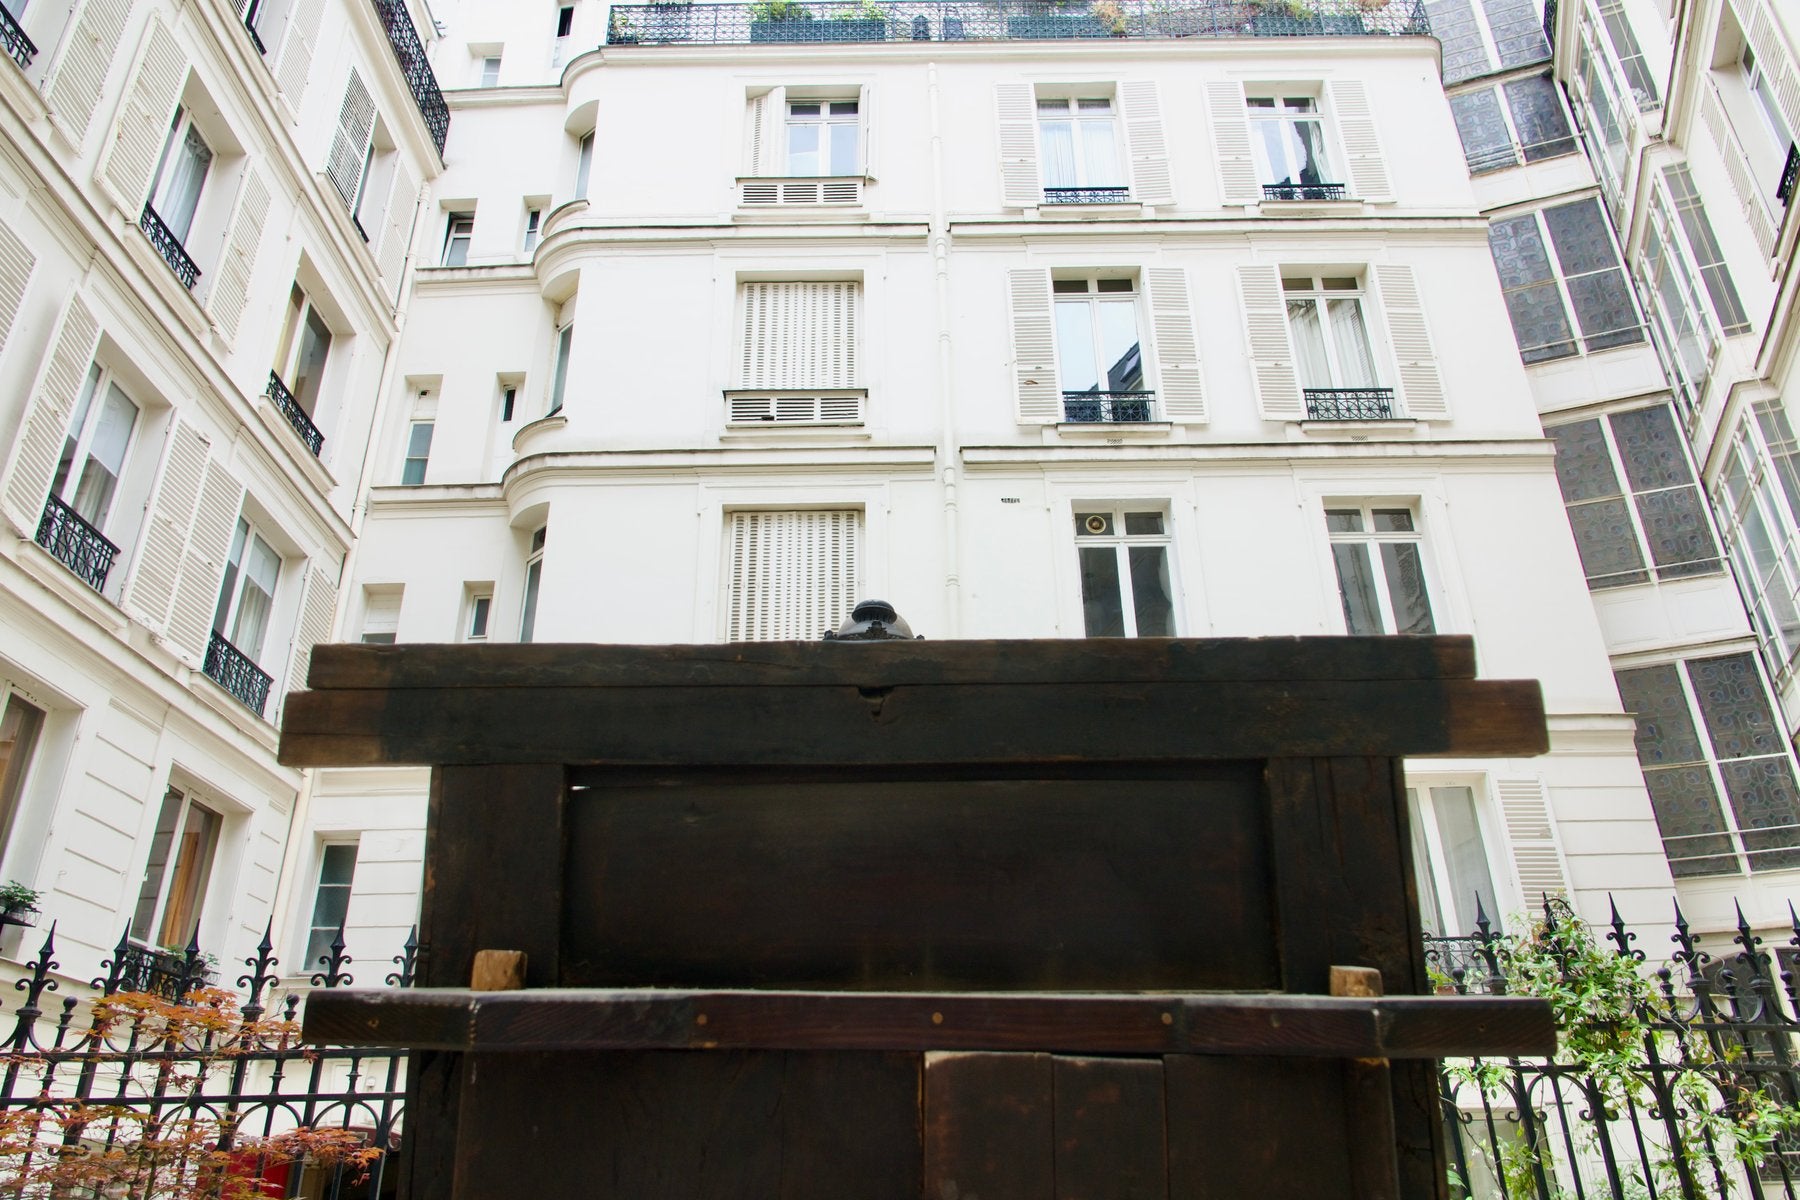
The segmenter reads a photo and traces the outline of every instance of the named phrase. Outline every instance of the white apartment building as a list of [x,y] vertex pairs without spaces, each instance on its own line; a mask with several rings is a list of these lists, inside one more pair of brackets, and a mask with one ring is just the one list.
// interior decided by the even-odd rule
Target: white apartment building
[[[1451,933],[1565,890],[1589,917],[1665,922],[1672,875],[1616,682],[1619,619],[1596,609],[1542,424],[1546,368],[1522,363],[1490,252],[1491,189],[1470,184],[1434,41],[1411,4],[990,6],[971,4],[536,6],[470,0],[442,7],[434,57],[455,121],[425,215],[339,631],[345,640],[695,642],[819,637],[862,595],[884,596],[927,638],[1471,633],[1484,675],[1543,680],[1553,752],[1527,761],[1417,761],[1411,769],[1428,924]],[[304,803],[280,915],[291,947],[328,934],[348,863],[350,941],[379,963],[412,923],[419,864],[398,861],[425,821],[424,771],[320,771]],[[1653,648],[1750,649],[1717,558],[1670,557],[1653,541],[1654,601],[1686,614]],[[1640,333],[1617,396],[1648,412],[1662,376]],[[1662,436],[1652,417],[1597,426],[1608,455]],[[1633,490],[1692,501],[1694,483],[1640,483]],[[1592,188],[1578,156],[1547,165]],[[1583,349],[1575,366],[1610,377],[1617,371]],[[1673,472],[1667,453],[1624,460]]]
[[274,910],[279,874],[305,780],[274,758],[282,696],[303,679],[312,643],[329,637],[403,309],[399,302],[423,186],[438,173],[447,117],[419,39],[434,32],[423,6],[396,0],[90,0],[8,0],[0,25],[0,349],[0,424],[6,443],[0,497],[0,877],[41,891],[39,930],[8,929],[0,950],[13,964],[31,959],[52,921],[61,975],[85,982],[126,938],[129,978],[144,978],[167,948],[197,943],[228,962],[250,952]]

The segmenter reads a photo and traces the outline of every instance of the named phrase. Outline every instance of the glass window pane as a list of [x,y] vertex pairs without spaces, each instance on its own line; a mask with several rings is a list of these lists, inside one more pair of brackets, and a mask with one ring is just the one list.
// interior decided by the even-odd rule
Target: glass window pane
[[1548,207],[1542,211],[1563,272],[1570,276],[1618,267],[1618,262],[1598,200],[1589,199],[1572,203]]
[[1678,878],[1737,872],[1738,865],[1719,805],[1719,799],[1711,773],[1702,765],[1645,770],[1644,777],[1672,873]]
[[1125,534],[1130,535],[1161,535],[1164,531],[1164,514],[1157,512],[1125,512],[1124,517]]
[[1135,545],[1128,548],[1136,632],[1138,637],[1173,636],[1172,600],[1167,567],[1166,547]]
[[1413,532],[1415,528],[1411,511],[1404,509],[1374,509],[1371,514],[1373,521],[1373,527],[1376,532]]
[[1550,48],[1544,32],[1541,9],[1529,0],[1480,0],[1503,69],[1549,60]]
[[788,174],[798,176],[820,174],[821,159],[820,152],[821,127],[814,123],[790,123],[788,127]]
[[25,779],[45,717],[44,712],[17,695],[8,695],[4,709],[0,714],[0,852],[4,851],[19,804]]
[[1630,585],[1649,581],[1638,537],[1630,519],[1625,498],[1617,498],[1571,505],[1567,510],[1583,570],[1590,587],[1597,589]]
[[1101,536],[1110,535],[1113,531],[1113,520],[1110,513],[1075,513],[1075,519],[1078,536]]
[[1634,490],[1639,490],[1693,484],[1694,478],[1669,406],[1665,404],[1613,415],[1608,418],[1618,443],[1626,474]]
[[1734,285],[1687,164],[1683,163],[1665,167],[1664,176],[1675,202],[1676,215],[1697,265],[1720,325],[1726,334],[1747,332],[1750,328],[1749,320]]
[[1326,166],[1325,142],[1321,123],[1316,120],[1299,120],[1287,122],[1294,160],[1299,164],[1299,183],[1306,185],[1315,185],[1334,181],[1329,178],[1331,173]]
[[1536,218],[1529,215],[1491,223],[1489,230],[1490,247],[1503,288],[1511,322],[1524,360],[1529,363],[1576,353],[1562,299],[1552,282],[1553,272]]
[[1707,573],[1720,569],[1718,549],[1694,487],[1638,495],[1634,500],[1654,560],[1663,578],[1675,578]]
[[1125,636],[1117,552],[1113,546],[1086,546],[1079,549],[1085,632],[1088,637]]
[[1475,927],[1477,906],[1492,920],[1501,914],[1475,809],[1472,789],[1465,786],[1431,787],[1432,803],[1452,893],[1451,907],[1459,918],[1458,931],[1472,931]]
[[521,619],[520,641],[527,643],[533,641],[542,562],[538,560],[529,564],[527,571],[526,587]]
[[1623,271],[1615,269],[1587,276],[1568,278],[1566,283],[1587,350],[1591,352],[1643,342],[1644,334]]
[[1447,86],[1493,71],[1494,64],[1479,26],[1471,0],[1427,0],[1425,6],[1431,31],[1442,44],[1442,79]]
[[199,804],[190,803],[175,851],[174,866],[170,879],[158,941],[168,947],[180,947],[195,936],[217,836],[219,817]]
[[859,158],[859,126],[855,121],[835,122],[830,126],[830,175],[848,176],[862,173]]
[[300,349],[295,361],[291,391],[297,403],[310,417],[316,410],[320,384],[331,341],[331,332],[315,309],[309,309],[302,329]]
[[1380,544],[1389,597],[1394,615],[1397,634],[1428,635],[1435,631],[1426,588],[1419,547],[1411,542],[1387,542]]
[[1785,739],[1773,719],[1760,673],[1750,653],[1735,654],[1690,660],[1686,666],[1715,755],[1723,759],[1785,752]]
[[1616,679],[1625,711],[1636,716],[1636,746],[1641,765],[1646,769],[1669,764],[1699,762],[1705,758],[1675,664],[1664,664],[1616,672]]
[[1371,388],[1377,386],[1373,354],[1359,298],[1330,299],[1327,304],[1339,374],[1337,384],[1344,388]]
[[1114,124],[1109,117],[1105,120],[1085,120],[1081,122],[1082,161],[1085,177],[1081,182],[1086,186],[1117,186],[1125,183],[1120,166]]
[[1055,305],[1058,357],[1063,392],[1100,391],[1101,383],[1094,339],[1092,306],[1085,301],[1059,302]]
[[1504,87],[1507,103],[1516,125],[1526,161],[1531,162],[1576,152],[1576,145],[1557,88],[1547,74],[1509,82]]
[[1098,303],[1102,358],[1105,369],[1104,390],[1116,392],[1144,390],[1143,364],[1136,317],[1135,300],[1108,300]]
[[184,802],[182,794],[172,789],[164,794],[131,924],[131,938],[141,942],[149,940],[157,906],[162,894],[162,888]]
[[1042,120],[1040,124],[1040,168],[1045,187],[1078,187],[1072,122],[1065,120]]
[[1490,88],[1451,97],[1450,104],[1469,170],[1474,175],[1517,165],[1518,159],[1512,145],[1512,136],[1504,121],[1497,92]]
[[1418,891],[1422,925],[1427,936],[1459,936],[1462,932],[1443,912],[1437,889],[1432,857],[1425,830],[1425,819],[1420,807],[1419,795],[1415,788],[1406,788],[1415,879]]
[[1327,510],[1326,515],[1328,532],[1361,532],[1363,528],[1362,516],[1359,510]]
[[1368,545],[1361,543],[1349,544],[1333,544],[1332,549],[1347,633],[1353,635],[1379,635],[1383,632]]
[[222,582],[220,596],[213,623],[213,631],[223,634],[225,630],[225,623],[236,595],[237,578],[248,531],[247,523],[240,517],[236,527]]
[[80,438],[85,429],[93,397],[98,387],[102,369],[96,362],[90,366],[77,401],[52,484],[52,493],[66,500],[65,487],[71,473]]
[[1296,356],[1296,364],[1303,388],[1330,388],[1334,386],[1326,350],[1318,302],[1311,300],[1291,300],[1287,302],[1289,325]]
[[1721,770],[1726,792],[1753,870],[1786,869],[1800,865],[1800,795],[1797,795],[1792,766],[1785,755],[1721,763]]
[[1556,446],[1556,474],[1566,503],[1622,495],[1616,471],[1598,419],[1555,426],[1545,430]]

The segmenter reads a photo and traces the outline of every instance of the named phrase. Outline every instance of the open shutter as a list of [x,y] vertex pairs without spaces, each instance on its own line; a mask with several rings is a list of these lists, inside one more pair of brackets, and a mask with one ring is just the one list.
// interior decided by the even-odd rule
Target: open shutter
[[752,177],[760,175],[766,131],[765,127],[768,98],[766,94],[751,97],[747,100],[745,123],[745,162],[744,175]]
[[844,622],[855,600],[862,512],[856,510],[831,511],[732,512],[728,534],[730,558],[726,637],[728,641],[813,640]]
[[103,91],[106,77],[118,51],[126,21],[132,6],[131,0],[86,0],[73,18],[62,56],[44,91],[53,118],[77,148],[82,145]]
[[35,537],[66,435],[73,407],[93,357],[99,336],[98,321],[79,296],[72,297],[62,315],[48,355],[35,386],[13,451],[6,481],[5,506],[8,517],[24,537]]
[[146,199],[188,68],[186,55],[158,17],[151,17],[142,50],[110,140],[100,158],[97,176],[113,199],[136,222]]
[[327,159],[326,174],[348,207],[354,204],[364,162],[372,132],[375,112],[373,99],[353,68],[349,74],[336,128]]
[[290,691],[306,689],[311,655],[315,646],[330,639],[337,595],[336,583],[330,573],[314,564],[307,573],[286,687]]
[[242,505],[244,487],[214,458],[207,463],[183,555],[167,630],[170,643],[199,664],[208,643],[231,540]]
[[262,231],[267,219],[270,199],[269,191],[254,166],[247,165],[239,194],[238,205],[221,265],[209,299],[209,308],[214,321],[227,340],[234,340],[247,299]]
[[746,388],[851,388],[857,386],[856,339],[859,285],[852,281],[753,283],[744,285],[744,321],[742,347],[742,381]]
[[1525,905],[1529,907],[1539,904],[1544,896],[1567,896],[1569,889],[1567,870],[1550,815],[1544,787],[1540,779],[1495,780],[1507,840],[1510,847]]
[[0,222],[0,351],[3,351],[17,318],[35,261],[35,256],[11,228]]
[[1245,96],[1241,84],[1234,82],[1211,82],[1206,86],[1223,202],[1228,205],[1257,204],[1262,198],[1262,190],[1252,155]]
[[125,607],[153,630],[165,631],[183,556],[198,501],[208,455],[208,441],[194,425],[177,417],[172,420],[162,467],[151,501],[134,573],[124,593]]
[[1133,198],[1145,204],[1167,204],[1173,201],[1171,175],[1156,83],[1152,81],[1130,81],[1119,85],[1131,161]]
[[1271,265],[1247,264],[1237,268],[1251,365],[1261,413],[1264,419],[1290,421],[1303,419],[1306,413],[1297,377],[1278,269]]
[[378,256],[378,265],[384,279],[394,288],[398,286],[414,228],[417,204],[418,182],[404,161],[398,161],[396,165],[387,205]]
[[751,100],[747,119],[750,124],[750,175],[755,176],[778,176],[786,174],[786,124],[787,106],[784,87],[776,87]]
[[1399,264],[1382,264],[1374,268],[1392,345],[1398,365],[1403,406],[1406,415],[1418,418],[1442,418],[1448,416],[1446,399],[1412,267]]
[[1333,110],[1347,158],[1346,174],[1351,194],[1366,201],[1392,197],[1392,189],[1364,84],[1358,81],[1338,81],[1329,84]]
[[286,95],[294,112],[298,115],[311,71],[315,45],[321,29],[324,0],[299,0],[287,28],[274,65],[274,75],[280,91]]
[[1017,411],[1020,423],[1055,423],[1061,420],[1062,408],[1055,356],[1050,277],[1047,269],[1022,269],[1008,271]]
[[865,178],[875,178],[874,164],[875,160],[876,125],[873,120],[872,86],[864,85],[860,91],[858,112],[862,146],[862,172]]
[[1039,205],[1043,200],[1037,161],[1035,95],[1033,86],[1023,83],[998,83],[996,88],[1001,180],[1003,203],[1010,207],[1030,207]]
[[1777,105],[1781,110],[1790,130],[1800,129],[1800,84],[1796,81],[1793,63],[1777,19],[1772,15],[1768,0],[1753,0],[1753,10],[1746,34],[1763,73],[1772,83]]
[[1190,304],[1186,270],[1181,268],[1151,268],[1145,272],[1158,368],[1163,415],[1168,421],[1200,424],[1207,420],[1197,346]]

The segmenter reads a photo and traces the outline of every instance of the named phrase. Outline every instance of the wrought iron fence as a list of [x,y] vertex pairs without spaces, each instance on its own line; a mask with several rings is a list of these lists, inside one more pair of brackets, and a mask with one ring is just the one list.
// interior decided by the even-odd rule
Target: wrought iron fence
[[406,7],[405,0],[371,0],[387,35],[403,75],[440,156],[444,150],[450,119],[448,107]]
[[259,717],[263,715],[272,678],[222,635],[215,631],[211,635],[202,670]]
[[29,67],[38,50],[18,22],[4,4],[0,4],[0,45],[15,61],[22,70]]
[[1396,420],[1393,404],[1394,392],[1391,388],[1338,389],[1304,388],[1303,393],[1308,419],[1318,421]]
[[271,370],[266,392],[268,396],[315,457],[320,456],[324,439],[322,434],[277,374]]
[[1129,187],[1119,186],[1115,187],[1044,187],[1044,205],[1071,204],[1115,204],[1128,203],[1130,199]]
[[140,226],[158,252],[184,286],[191,290],[202,272],[187,253],[181,241],[155,211],[151,204],[147,202],[141,215]]
[[119,549],[64,502],[53,495],[48,497],[35,537],[36,542],[60,561],[79,578],[97,591],[102,590]]
[[1155,396],[1154,391],[1126,391],[1108,392],[1084,391],[1063,393],[1064,421],[1072,423],[1116,423],[1147,422],[1153,420],[1152,409]]
[[1776,196],[1785,208],[1792,203],[1797,181],[1800,181],[1800,145],[1790,143],[1778,184]]
[[849,13],[838,0],[781,0],[780,6],[746,3],[701,4],[659,3],[612,6],[606,44],[629,45],[1018,40],[1085,38],[1183,38],[1187,37],[1425,35],[1431,32],[1422,0],[1393,0],[1367,7],[1359,0],[1108,0],[1104,5],[1054,0],[891,0]]

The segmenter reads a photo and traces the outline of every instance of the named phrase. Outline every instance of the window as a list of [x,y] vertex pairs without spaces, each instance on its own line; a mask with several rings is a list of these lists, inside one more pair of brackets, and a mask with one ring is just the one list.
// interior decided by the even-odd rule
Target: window
[[551,66],[560,66],[566,61],[568,54],[569,40],[572,34],[574,8],[571,4],[557,8],[556,31],[552,49]]
[[[1622,78],[1639,112],[1654,112],[1661,106],[1654,76],[1645,60],[1632,28],[1624,12],[1623,0],[1598,0],[1599,16]],[[1584,7],[1580,16],[1584,33],[1591,29],[1593,22],[1592,12]]]
[[1421,539],[1411,508],[1364,504],[1352,506],[1330,502],[1324,511],[1347,635],[1405,634],[1428,635],[1436,632],[1427,591],[1421,552]]
[[1064,419],[1073,422],[1152,420],[1153,393],[1146,388],[1135,282],[1130,278],[1056,279],[1052,282]]
[[45,712],[16,693],[8,693],[0,710],[0,856],[3,856],[18,815],[27,777],[46,718]]
[[1498,88],[1484,88],[1450,97],[1450,104],[1471,174],[1479,174],[1574,153],[1577,148],[1556,84],[1547,73],[1510,81]]
[[1800,650],[1800,448],[1779,398],[1760,398],[1740,419],[1712,491],[1723,537],[1737,568],[1765,659],[1775,676],[1786,679]]
[[500,71],[501,61],[501,55],[490,55],[482,59],[480,64],[479,87],[493,87],[497,85]]
[[434,420],[415,420],[410,424],[407,450],[400,484],[410,486],[422,485],[425,481],[426,473],[434,430]]
[[321,848],[320,864],[303,971],[319,970],[329,958],[332,944],[345,925],[360,844],[353,842],[327,843]]
[[1443,81],[1452,85],[1500,69],[1509,69],[1549,60],[1550,48],[1544,34],[1541,10],[1529,0],[1427,0],[1426,9],[1432,31],[1442,42]]
[[1576,52],[1576,69],[1571,80],[1573,95],[1582,118],[1583,135],[1589,144],[1589,154],[1611,201],[1616,206],[1620,202],[1631,128],[1624,114],[1629,111],[1620,100],[1620,89],[1601,52],[1596,48],[1591,29],[1584,21]]
[[317,412],[322,378],[332,342],[331,330],[322,315],[297,282],[291,289],[287,311],[278,343],[274,369],[297,406],[310,417]]
[[341,196],[364,242],[370,241],[368,226],[377,224],[391,172],[392,137],[379,126],[375,101],[354,69],[349,74],[337,124],[327,158],[326,175]]
[[484,586],[481,590],[465,589],[465,609],[463,631],[465,641],[487,641],[492,605],[492,589]]
[[1075,511],[1075,529],[1086,637],[1133,637],[1174,636],[1175,628],[1168,562],[1169,538],[1165,511],[1134,506]]
[[[1344,276],[1301,276],[1283,273],[1282,284],[1288,322],[1303,393],[1368,391],[1379,387],[1364,309],[1359,278]],[[1329,398],[1314,395],[1315,401]]]
[[573,321],[558,330],[552,377],[549,408],[546,415],[552,415],[563,409],[573,340]]
[[1318,100],[1311,96],[1251,96],[1246,99],[1256,166],[1266,199],[1337,199],[1343,196],[1343,184],[1333,179]]
[[1650,298],[1651,326],[1656,344],[1684,410],[1691,414],[1700,402],[1718,343],[1700,298],[1698,284],[1675,245],[1668,211],[1660,193],[1652,193],[1638,273]]
[[794,176],[849,176],[861,174],[859,101],[850,100],[795,100],[788,102],[786,128],[787,174]]
[[1764,130],[1775,154],[1784,154],[1789,146],[1794,145],[1795,139],[1776,96],[1773,83],[1746,40],[1740,63],[1740,67],[1747,89],[1756,102],[1756,107],[1765,123]]
[[518,389],[516,385],[502,385],[500,410],[502,422],[510,422],[514,419]]
[[1553,427],[1545,430],[1555,443],[1557,473],[1589,588],[1597,590],[1645,582],[1720,572],[1720,555],[1704,511],[1684,443],[1669,405],[1656,406]]
[[588,194],[591,170],[594,151],[595,135],[593,131],[589,131],[579,139],[577,168],[573,195],[574,199],[585,199]]
[[472,234],[474,215],[467,212],[453,212],[448,215],[442,262],[444,266],[466,266]]
[[162,152],[152,189],[150,205],[163,225],[177,242],[185,246],[214,155],[205,138],[186,109],[178,105]]
[[281,566],[281,557],[244,517],[240,517],[235,530],[213,623],[213,632],[224,639],[243,656],[255,664],[261,659]]
[[529,254],[538,243],[541,226],[542,210],[538,208],[529,208],[526,213],[526,223],[522,249]]
[[[1751,325],[1740,300],[1687,164],[1682,163],[1666,166],[1663,175],[1684,244],[1701,279],[1719,329],[1727,336],[1750,332]],[[1655,200],[1660,204],[1662,196],[1656,195]]]
[[402,586],[371,586],[364,589],[364,608],[360,641],[365,644],[395,644],[404,593]]
[[[1527,364],[1643,342],[1641,323],[1613,243],[1609,225],[1596,200],[1590,198],[1490,223],[1489,242],[1521,356]],[[1573,331],[1569,316],[1571,309],[1580,330],[1579,339]]]
[[547,537],[547,526],[538,528],[532,535],[526,563],[525,589],[521,615],[519,642],[530,643],[534,636],[543,561]]
[[249,0],[244,9],[244,21],[247,28],[252,32],[257,48],[264,56],[277,47],[293,8],[291,0]]
[[860,510],[738,511],[727,514],[726,641],[817,640],[826,631],[836,629],[847,617],[854,602],[859,573],[862,514]]
[[1407,787],[1415,874],[1418,886],[1421,917],[1427,937],[1461,937],[1475,932],[1479,915],[1485,915],[1497,928],[1503,909],[1498,898],[1478,815],[1474,787],[1463,785]]
[[1765,870],[1800,867],[1800,806],[1792,750],[1777,719],[1766,684],[1752,654],[1740,653],[1618,671],[1617,680],[1624,707],[1636,717],[1638,754],[1672,872],[1677,878]]
[[1117,201],[1129,199],[1129,185],[1122,162],[1114,102],[1110,95],[1060,98],[1039,97],[1036,102],[1044,198],[1046,202],[1094,201]]
[[52,482],[51,495],[95,529],[104,533],[134,432],[139,422],[139,408],[97,362],[91,365],[76,405]]
[[220,815],[177,788],[170,788],[163,799],[131,925],[131,937],[138,942],[179,950],[196,936],[222,824]]

